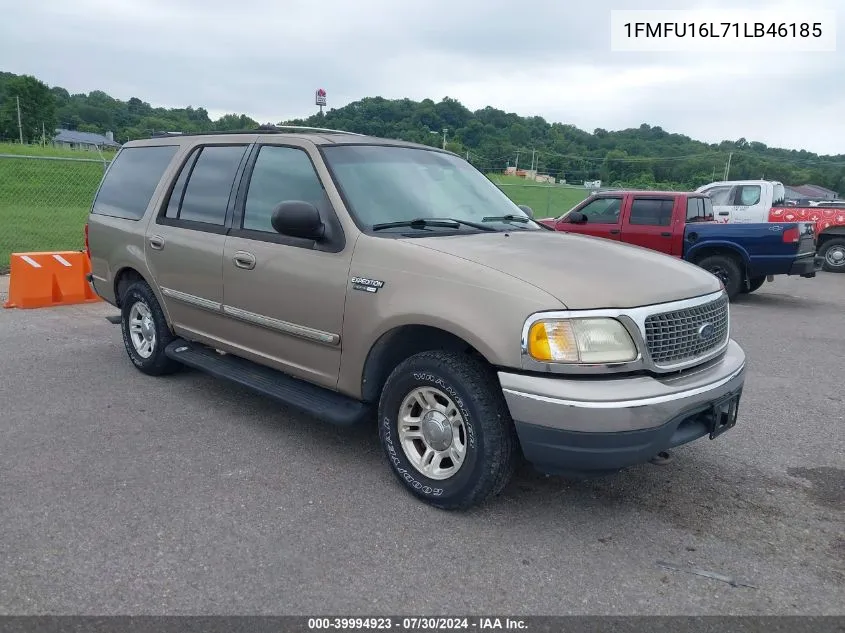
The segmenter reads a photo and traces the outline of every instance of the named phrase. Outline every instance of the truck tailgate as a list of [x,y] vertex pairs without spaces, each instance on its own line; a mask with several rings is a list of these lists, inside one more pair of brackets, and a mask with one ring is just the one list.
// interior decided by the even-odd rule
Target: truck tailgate
[[815,228],[815,223],[811,222],[796,222],[799,234],[798,250],[797,252],[798,256],[804,256],[806,255],[815,254],[817,250]]

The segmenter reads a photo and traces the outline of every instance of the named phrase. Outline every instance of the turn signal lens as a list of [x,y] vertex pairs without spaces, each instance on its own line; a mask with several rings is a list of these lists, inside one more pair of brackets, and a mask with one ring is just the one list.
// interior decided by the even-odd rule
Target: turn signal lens
[[564,321],[540,321],[531,327],[529,334],[528,352],[537,360],[548,362],[578,362],[577,344],[571,324]]
[[610,318],[592,318],[590,319],[555,320],[540,321],[531,326],[528,334],[527,349],[531,357],[542,362],[577,363],[591,364],[596,363],[612,363],[634,361],[638,356],[636,346],[621,322]]

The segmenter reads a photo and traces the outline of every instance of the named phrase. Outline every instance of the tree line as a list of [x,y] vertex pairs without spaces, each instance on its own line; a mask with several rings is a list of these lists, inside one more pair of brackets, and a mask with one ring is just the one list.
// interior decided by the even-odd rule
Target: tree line
[[[820,156],[812,152],[771,147],[742,138],[709,144],[644,123],[636,128],[614,131],[599,128],[589,132],[566,123],[550,122],[539,116],[524,117],[489,106],[473,112],[454,98],[414,100],[370,97],[302,119],[281,121],[277,124],[325,127],[414,142],[431,146],[442,146],[445,129],[446,148],[469,159],[478,169],[497,173],[511,167],[536,170],[573,183],[599,179],[606,185],[645,188],[690,189],[722,178],[730,160],[729,179],[770,179],[793,185],[813,183],[845,194],[845,154]],[[0,72],[0,140],[18,140],[17,97],[20,103],[24,142],[39,142],[45,129],[49,139],[55,127],[101,133],[112,130],[118,143],[145,137],[160,131],[198,132],[255,129],[259,123],[244,114],[228,114],[213,121],[204,107],[167,108],[155,107],[135,96],[124,102],[101,91],[75,95],[60,87],[50,87],[34,77]]]

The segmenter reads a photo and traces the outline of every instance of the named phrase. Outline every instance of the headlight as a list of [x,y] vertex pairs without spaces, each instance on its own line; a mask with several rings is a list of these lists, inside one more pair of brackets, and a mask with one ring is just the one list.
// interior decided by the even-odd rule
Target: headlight
[[576,318],[564,320],[542,320],[533,324],[528,333],[527,350],[530,356],[539,362],[576,363],[590,364],[595,363],[612,363],[632,361],[638,357],[638,351],[630,335],[619,320],[608,318]]

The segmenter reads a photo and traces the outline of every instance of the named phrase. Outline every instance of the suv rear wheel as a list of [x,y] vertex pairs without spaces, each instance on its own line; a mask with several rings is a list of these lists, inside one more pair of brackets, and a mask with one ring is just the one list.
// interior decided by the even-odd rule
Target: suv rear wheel
[[162,310],[152,290],[145,281],[136,281],[128,287],[121,300],[121,328],[125,347],[130,359],[139,370],[148,375],[163,375],[179,370],[182,365],[165,355],[165,348],[175,338],[170,331]]
[[390,375],[384,387],[379,405],[379,434],[387,460],[394,473],[410,492],[433,506],[450,510],[469,508],[502,491],[512,477],[518,458],[519,450],[515,429],[494,373],[481,361],[463,354],[440,351],[429,351],[412,356],[400,364]]

